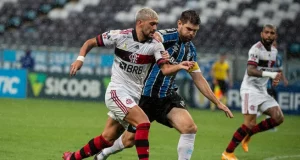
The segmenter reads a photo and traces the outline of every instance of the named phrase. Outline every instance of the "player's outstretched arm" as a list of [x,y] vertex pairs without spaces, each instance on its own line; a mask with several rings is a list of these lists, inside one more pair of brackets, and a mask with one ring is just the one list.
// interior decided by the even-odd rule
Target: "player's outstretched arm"
[[87,54],[92,48],[97,46],[97,42],[96,38],[92,38],[92,39],[87,40],[83,45],[80,50],[80,52],[78,58],[71,64],[70,71],[70,76],[75,76],[77,71],[82,67],[85,57]]
[[200,92],[212,102],[217,105],[217,107],[225,112],[226,116],[232,118],[234,117],[232,113],[229,108],[218,100],[214,94],[205,78],[203,76],[201,72],[191,72],[190,75],[191,75],[194,82],[194,83]]
[[196,62],[190,61],[184,61],[178,64],[174,65],[168,63],[162,64],[160,68],[163,74],[163,75],[168,76],[176,74],[179,70],[183,70],[182,69],[187,71],[193,67],[195,63]]

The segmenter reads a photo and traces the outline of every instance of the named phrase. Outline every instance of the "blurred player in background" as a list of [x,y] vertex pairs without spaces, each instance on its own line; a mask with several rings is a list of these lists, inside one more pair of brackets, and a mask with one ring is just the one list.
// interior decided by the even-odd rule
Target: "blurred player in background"
[[[197,127],[187,109],[184,100],[176,91],[177,90],[174,86],[175,75],[169,76],[164,76],[157,65],[155,64],[150,72],[145,82],[145,85],[142,93],[142,97],[139,104],[149,118],[150,122],[155,120],[159,123],[171,128],[175,128],[180,134],[177,150],[179,160],[188,160],[191,158],[194,147],[195,135],[197,131]],[[199,29],[200,21],[199,15],[194,10],[187,10],[182,13],[180,18],[178,21],[178,28],[160,30],[154,34],[156,38],[162,42],[170,55],[170,63],[177,64],[185,60],[190,61],[197,61],[196,49],[191,41],[195,36]],[[218,108],[224,111],[228,117],[232,118],[233,116],[230,110],[216,98],[206,80],[203,76],[197,62],[189,72],[195,84],[201,93],[218,106]],[[97,160],[102,160],[107,158],[111,154],[118,152],[125,148],[131,147],[135,144],[134,139],[135,135],[134,130],[128,130],[116,140],[113,146],[105,149],[94,158]]]
[[[288,81],[286,77],[284,76],[283,71],[283,62],[282,57],[278,54],[276,58],[276,63],[275,61],[274,67],[275,67],[280,69],[282,73],[282,74],[281,78],[282,76],[283,83],[285,87],[288,85]],[[273,80],[271,79],[270,79],[267,84],[267,91],[271,96],[277,100],[277,91],[276,91],[274,86],[272,86],[272,84]],[[277,36],[274,42],[273,41],[273,45],[276,49],[277,47],[277,40],[276,42]]]
[[106,91],[105,100],[106,105],[110,111],[108,114],[109,116],[104,130],[101,135],[90,140],[86,145],[76,152],[65,152],[63,156],[63,160],[78,160],[86,158],[95,154],[102,150],[103,148],[111,146],[122,127],[127,128],[129,124],[130,124],[136,128],[135,143],[139,160],[149,160],[149,145],[148,136],[150,127],[150,123],[148,118],[141,108],[137,104],[139,101],[144,81],[151,66],[155,62],[161,70],[162,74],[167,75],[173,74],[182,69],[188,70],[193,66],[193,62],[183,62],[176,65],[171,65],[167,59],[162,58],[162,54],[165,50],[163,44],[152,38],[157,28],[158,20],[158,16],[156,12],[149,8],[143,8],[137,12],[135,29],[119,30],[112,30],[99,35],[95,38],[87,40],[81,48],[78,58],[71,66],[70,71],[70,76],[75,75],[78,70],[82,67],[84,58],[93,47],[114,46],[115,48],[115,56],[112,68],[112,72],[111,81],[108,86]]
[[[214,63],[212,67],[211,72],[213,83],[213,90],[218,99],[222,101],[225,105],[227,102],[227,92],[229,87],[232,87],[233,83],[232,81],[232,77],[230,74],[230,67],[227,61],[226,62],[227,54],[225,53],[221,53],[220,56],[219,60]],[[215,110],[215,105],[213,104],[210,105],[211,109],[211,110]]]
[[[267,92],[267,88],[266,86],[269,79],[273,79],[272,85],[277,86],[281,78],[282,72],[277,68],[273,68],[276,60],[278,50],[272,45],[276,37],[276,27],[270,24],[267,24],[263,26],[261,34],[261,41],[260,41],[253,45],[249,51],[248,63],[247,67],[241,87],[240,91],[242,102],[242,112],[244,115],[244,123],[236,131],[233,136],[233,137],[225,151],[222,154],[221,160],[237,160],[236,156],[234,155],[234,151],[240,142],[242,142],[242,147],[245,152],[248,152],[248,144],[250,140],[251,136],[257,133],[265,131],[275,127],[279,125],[284,122],[284,117],[282,112],[276,100],[271,96]],[[270,117],[256,124],[256,119],[258,111],[259,110]]]
[[[279,68],[281,70],[282,74],[282,78],[284,86],[287,87],[288,85],[288,81],[286,77],[285,77],[283,72],[282,72],[283,70],[282,57],[278,54],[276,58],[276,63],[275,61],[274,67]],[[270,79],[267,84],[267,91],[269,95],[273,97],[276,101],[278,101],[277,92],[275,88],[272,84],[273,80],[271,79]],[[276,40],[273,42],[273,46],[277,48],[277,44]],[[257,113],[257,118],[261,116],[262,113],[260,112]],[[277,131],[277,128],[275,127],[269,130],[273,131]],[[270,116],[266,115],[266,118],[270,118]]]

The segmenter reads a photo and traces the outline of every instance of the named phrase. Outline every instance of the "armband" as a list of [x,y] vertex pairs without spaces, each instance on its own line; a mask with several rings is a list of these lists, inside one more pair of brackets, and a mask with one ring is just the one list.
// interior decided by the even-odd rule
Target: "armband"
[[274,72],[264,71],[262,73],[262,77],[269,77],[273,79],[276,77],[277,73],[278,72]]
[[84,56],[79,56],[78,55],[77,60],[84,62],[85,58]]

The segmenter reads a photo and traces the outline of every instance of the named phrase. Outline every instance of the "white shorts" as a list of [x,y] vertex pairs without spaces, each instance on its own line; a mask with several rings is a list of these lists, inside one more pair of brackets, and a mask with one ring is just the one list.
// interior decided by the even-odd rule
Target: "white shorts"
[[110,84],[107,88],[105,96],[105,102],[107,107],[110,111],[108,113],[109,116],[113,119],[117,121],[118,121],[126,130],[129,124],[128,122],[124,121],[125,116],[128,114],[128,108],[131,108],[137,105],[139,98],[134,97],[129,95],[127,90],[121,87],[112,87]]
[[242,102],[242,107],[241,109],[243,114],[257,114],[259,109],[262,112],[266,111],[268,109],[279,105],[275,99],[268,94],[260,93],[256,93],[242,92],[240,93]]

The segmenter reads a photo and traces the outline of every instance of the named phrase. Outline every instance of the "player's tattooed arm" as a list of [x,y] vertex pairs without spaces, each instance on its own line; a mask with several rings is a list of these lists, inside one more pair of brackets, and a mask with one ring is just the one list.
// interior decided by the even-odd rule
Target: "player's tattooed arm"
[[279,82],[281,78],[281,74],[282,76],[281,72],[273,72],[265,71],[257,70],[257,66],[249,64],[248,63],[247,69],[247,73],[249,76],[260,77],[268,77],[274,79],[277,83],[277,81]]
[[257,71],[257,66],[248,64],[247,67],[247,72],[249,76],[260,77],[262,77],[262,71],[258,70]]

